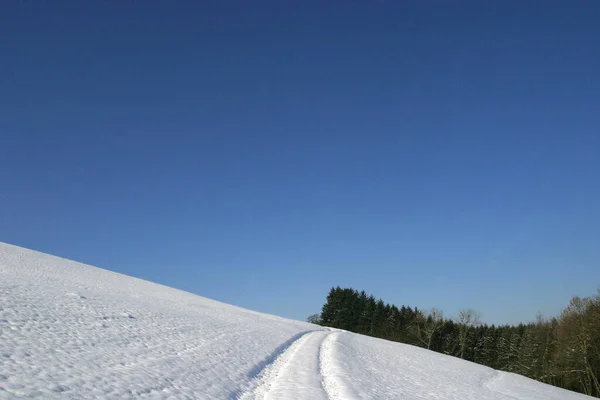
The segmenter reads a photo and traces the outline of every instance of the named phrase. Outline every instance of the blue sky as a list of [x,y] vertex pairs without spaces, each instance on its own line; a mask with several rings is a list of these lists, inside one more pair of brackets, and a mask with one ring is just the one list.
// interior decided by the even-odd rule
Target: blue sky
[[330,2],[52,1],[8,1],[0,6],[0,240],[147,279],[252,309],[300,319],[320,310],[330,286],[338,285],[364,289],[391,303],[442,308],[450,317],[463,307],[476,308],[490,324],[533,320],[537,311],[556,316],[573,295],[593,295],[600,282],[600,23],[600,5],[597,1]]

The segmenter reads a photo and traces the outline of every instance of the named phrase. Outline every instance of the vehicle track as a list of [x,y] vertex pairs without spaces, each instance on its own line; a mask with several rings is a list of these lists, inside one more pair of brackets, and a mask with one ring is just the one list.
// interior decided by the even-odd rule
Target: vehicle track
[[364,398],[356,393],[347,375],[343,365],[338,360],[339,343],[338,338],[345,333],[342,331],[333,331],[326,336],[321,343],[319,356],[320,374],[322,378],[322,385],[330,400],[351,400]]
[[[327,379],[323,376],[322,359],[327,356],[322,350],[325,340],[335,333],[328,330],[308,332],[298,337],[283,349],[279,348],[272,357],[272,362],[262,365],[260,370],[253,369],[255,376],[250,386],[244,390],[233,394],[231,398],[247,400],[254,399],[276,400],[285,399],[302,399],[326,400],[335,399],[340,397],[330,395],[324,385]],[[328,365],[334,361],[327,360]]]

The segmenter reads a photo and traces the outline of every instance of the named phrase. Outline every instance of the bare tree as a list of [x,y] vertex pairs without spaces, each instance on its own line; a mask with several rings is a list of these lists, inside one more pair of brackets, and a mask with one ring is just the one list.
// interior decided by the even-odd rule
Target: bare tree
[[416,332],[417,336],[422,343],[429,349],[431,348],[431,345],[434,334],[441,328],[444,322],[443,313],[442,311],[436,308],[433,308],[426,313],[427,314],[422,313],[418,315],[415,321],[416,325]]
[[597,370],[594,366],[600,364],[600,348],[597,344],[600,337],[599,333],[600,323],[600,303],[595,303],[595,298],[582,298],[574,296],[568,307],[562,312],[556,332],[559,344],[559,350],[557,359],[562,368],[563,376],[567,371],[569,375],[566,379],[576,382],[580,387],[582,392],[588,395],[600,394],[600,378]]
[[466,348],[467,340],[467,335],[471,328],[475,326],[480,324],[480,314],[476,311],[472,309],[461,309],[458,314],[459,336],[460,353],[460,357],[464,359],[464,353]]
[[312,314],[307,317],[307,322],[319,325],[321,321],[320,320],[320,314]]

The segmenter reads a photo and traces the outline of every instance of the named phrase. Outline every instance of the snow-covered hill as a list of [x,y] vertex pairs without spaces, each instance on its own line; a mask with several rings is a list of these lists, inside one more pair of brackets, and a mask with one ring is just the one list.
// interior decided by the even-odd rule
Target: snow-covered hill
[[418,348],[250,311],[149,282],[10,245],[0,243],[0,398],[87,399],[107,398],[234,399],[491,399],[571,400],[589,398],[516,375],[502,372]]

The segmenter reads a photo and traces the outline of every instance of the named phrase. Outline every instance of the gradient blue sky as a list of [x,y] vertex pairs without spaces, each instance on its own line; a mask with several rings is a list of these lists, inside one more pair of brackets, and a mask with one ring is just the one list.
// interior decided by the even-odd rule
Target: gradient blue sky
[[600,7],[599,1],[252,1],[7,1],[0,8],[0,240],[169,285],[247,308],[300,319],[319,310],[331,285],[361,288],[391,303],[442,308],[450,317],[463,307],[476,308],[490,324],[533,320],[537,311],[556,316],[572,295],[593,295],[600,282]]

